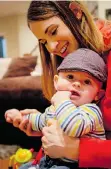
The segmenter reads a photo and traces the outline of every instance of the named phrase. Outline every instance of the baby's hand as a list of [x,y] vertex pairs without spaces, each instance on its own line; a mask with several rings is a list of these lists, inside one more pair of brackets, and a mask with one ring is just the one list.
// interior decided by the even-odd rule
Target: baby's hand
[[53,96],[51,100],[51,103],[54,105],[60,104],[62,102],[66,100],[70,100],[70,98],[71,92],[69,91],[57,91]]
[[33,113],[35,113],[40,112],[38,110],[34,109],[25,109],[23,110],[22,110],[19,112],[23,115],[27,115]]
[[18,125],[21,121],[22,120],[22,116],[19,110],[15,109],[9,109],[11,110],[7,110],[5,113],[5,118],[7,122],[12,123],[14,123],[12,124],[16,127],[14,124],[15,124],[15,121]]

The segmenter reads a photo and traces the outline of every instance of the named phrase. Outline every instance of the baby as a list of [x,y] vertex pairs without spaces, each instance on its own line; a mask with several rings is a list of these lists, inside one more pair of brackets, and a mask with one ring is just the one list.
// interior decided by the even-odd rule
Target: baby
[[[65,57],[60,65],[57,70],[59,74],[54,76],[54,85],[57,92],[54,95],[51,100],[52,104],[51,106],[47,108],[43,114],[39,112],[23,116],[18,110],[12,111],[10,110],[5,113],[6,120],[11,118],[12,123],[17,117],[22,121],[24,117],[27,118],[32,125],[32,130],[37,131],[42,131],[43,127],[47,125],[48,119],[53,118],[57,120],[64,132],[68,135],[72,137],[94,137],[102,139],[105,139],[105,130],[104,130],[102,114],[97,104],[103,95],[103,91],[102,87],[104,82],[105,82],[107,77],[107,73],[106,66],[102,58],[95,52],[89,49],[81,48]],[[72,169],[77,166],[76,162],[65,158],[59,159],[53,159],[49,157],[45,156],[41,160],[39,167],[40,169],[51,168],[52,166],[56,166],[55,168],[61,167],[61,169]]]

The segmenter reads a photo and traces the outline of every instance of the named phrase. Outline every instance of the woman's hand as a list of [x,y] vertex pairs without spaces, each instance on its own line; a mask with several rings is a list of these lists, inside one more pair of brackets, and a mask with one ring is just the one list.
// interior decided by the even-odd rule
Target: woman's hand
[[43,131],[42,144],[45,154],[46,154],[53,158],[61,158],[63,157],[68,158],[74,160],[78,160],[79,152],[79,139],[77,138],[73,138],[66,135],[64,133],[60,127],[59,126],[57,122],[58,121],[53,120],[49,120],[48,122],[48,126],[43,128]]
[[[24,132],[29,136],[42,136],[42,133],[40,132],[34,131],[32,130],[32,126],[28,119],[26,119],[22,120],[23,121],[19,124],[18,128]],[[26,110],[21,110],[20,112],[23,116],[26,115],[33,113],[35,113],[40,112],[38,110],[34,109],[24,109]]]
[[22,131],[24,132],[29,136],[42,136],[42,133],[37,131],[33,131],[32,128],[32,126],[28,119],[26,119],[22,120],[23,121],[19,124],[18,128]]

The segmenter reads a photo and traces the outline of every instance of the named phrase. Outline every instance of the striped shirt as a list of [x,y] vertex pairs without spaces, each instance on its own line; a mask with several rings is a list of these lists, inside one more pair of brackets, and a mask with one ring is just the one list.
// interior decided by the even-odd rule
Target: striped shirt
[[79,106],[80,107],[76,107],[70,100],[67,100],[54,107],[53,105],[52,105],[46,109],[44,113],[30,114],[26,116],[31,122],[32,126],[32,129],[36,131],[42,131],[42,128],[47,125],[47,120],[51,118],[52,118],[56,119],[64,132],[68,135],[74,137],[94,137],[102,139],[105,139],[105,132],[103,124],[103,119],[102,114],[98,106],[97,105],[92,103]]

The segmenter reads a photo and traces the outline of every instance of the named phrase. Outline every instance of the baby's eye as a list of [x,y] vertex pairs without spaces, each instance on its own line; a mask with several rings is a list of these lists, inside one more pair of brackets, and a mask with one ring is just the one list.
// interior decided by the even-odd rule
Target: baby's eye
[[74,76],[72,75],[67,75],[67,79],[72,80],[74,79]]
[[84,79],[84,83],[88,85],[91,85],[91,81],[88,79],[86,79],[85,81]]

